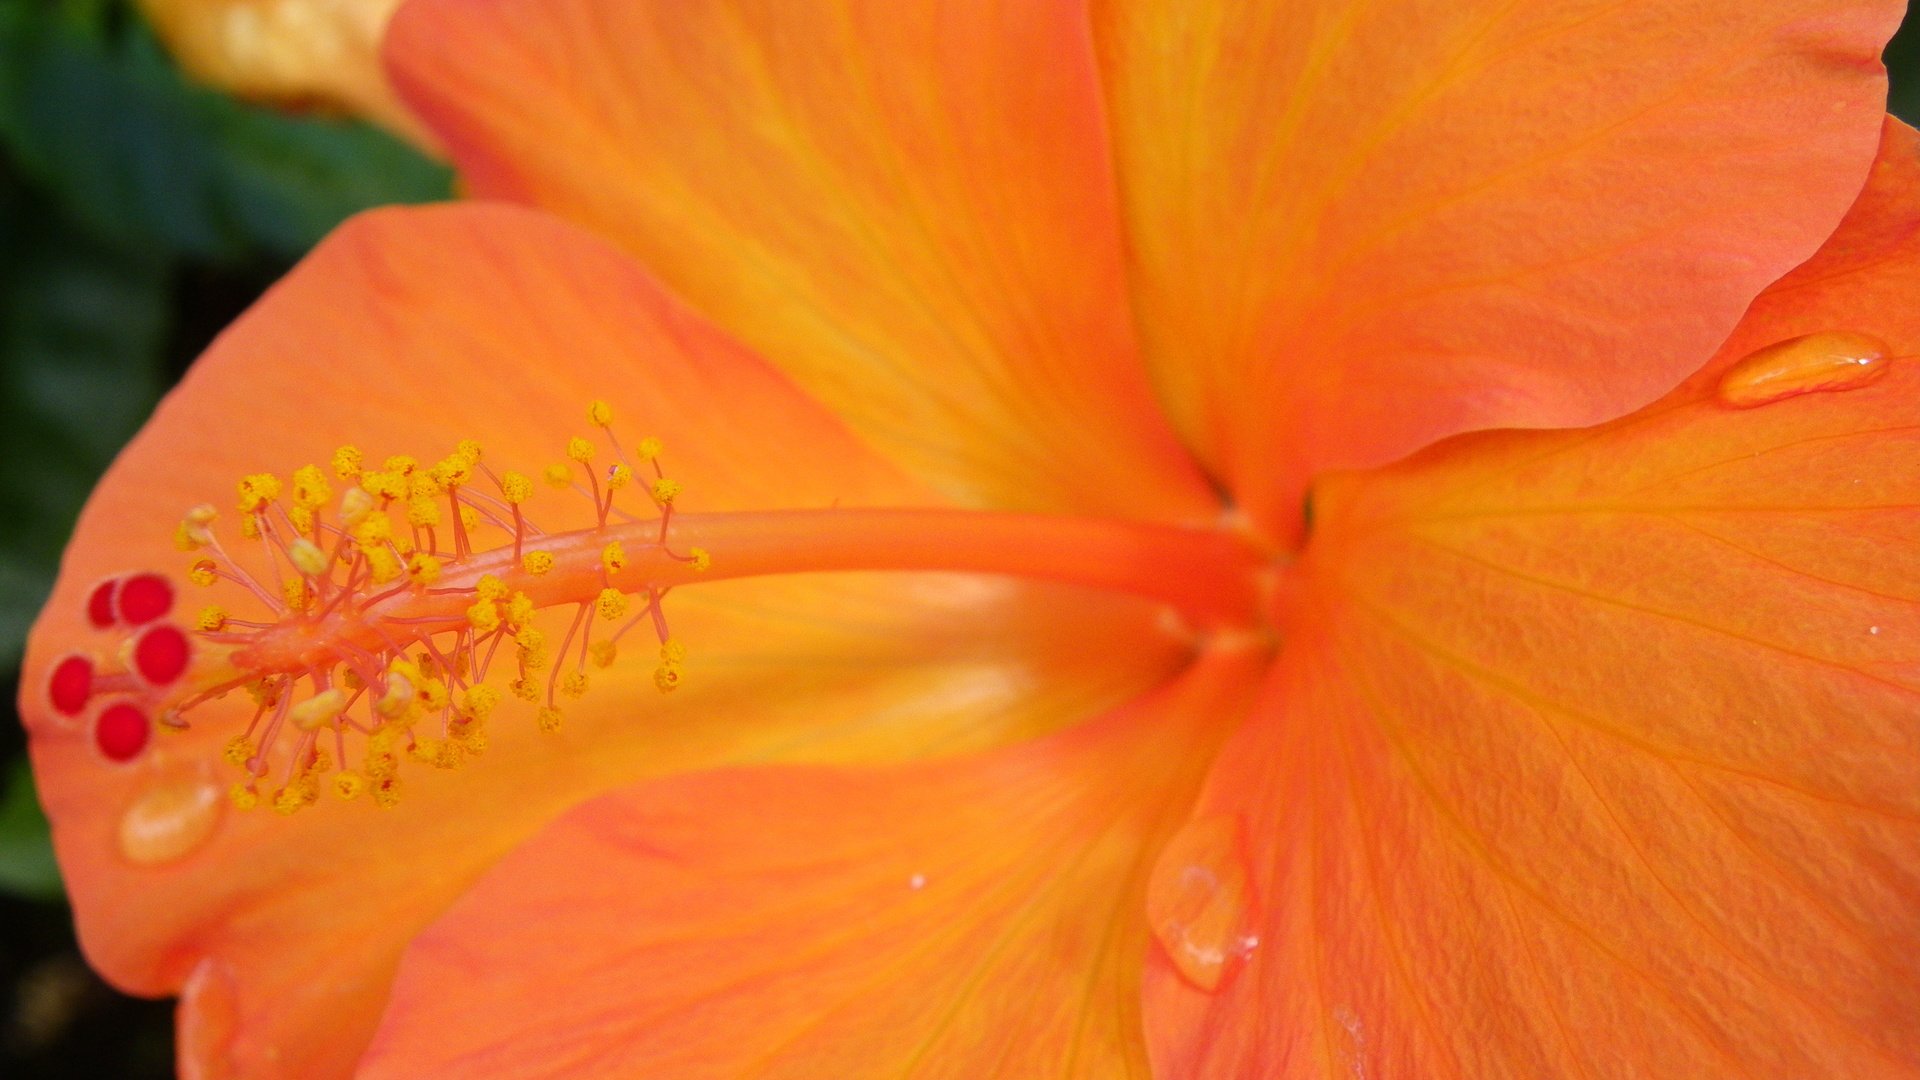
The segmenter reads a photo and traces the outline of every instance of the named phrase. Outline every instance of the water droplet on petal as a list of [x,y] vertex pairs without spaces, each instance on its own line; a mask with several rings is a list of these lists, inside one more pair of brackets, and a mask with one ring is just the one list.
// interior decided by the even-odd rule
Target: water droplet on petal
[[1211,992],[1222,988],[1234,977],[1260,942],[1253,928],[1258,915],[1237,816],[1215,815],[1188,822],[1163,850],[1150,878],[1146,900],[1149,923],[1156,938],[1180,974],[1199,989]]
[[1877,380],[1890,369],[1889,348],[1883,340],[1861,333],[1832,331],[1796,337],[1755,351],[1729,368],[1722,377],[1717,391],[1722,402],[1737,408],[1750,408],[1810,392],[1855,389]]
[[220,787],[204,780],[181,780],[162,784],[151,789],[134,801],[121,818],[118,833],[120,852],[128,861],[141,866],[157,866],[177,861],[197,851],[211,836],[227,801]]
[[238,1024],[237,992],[233,973],[226,963],[207,956],[192,970],[182,988],[176,1015],[177,1058],[180,1080],[230,1080],[236,1073],[232,1050]]

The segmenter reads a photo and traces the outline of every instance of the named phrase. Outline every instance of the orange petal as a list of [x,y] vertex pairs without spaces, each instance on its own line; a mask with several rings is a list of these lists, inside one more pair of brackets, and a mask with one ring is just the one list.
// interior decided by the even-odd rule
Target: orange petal
[[140,6],[184,67],[197,78],[244,96],[297,105],[321,104],[368,117],[423,146],[432,146],[430,136],[398,101],[379,62],[379,46],[387,24],[400,0],[140,0]]
[[[844,574],[718,582],[675,591],[666,609],[689,652],[687,685],[669,698],[654,691],[649,657],[616,661],[554,735],[540,735],[518,701],[501,705],[485,756],[456,773],[407,766],[405,798],[389,813],[331,800],[292,819],[226,810],[220,748],[252,715],[242,693],[193,709],[191,733],[155,737],[129,765],[112,765],[95,750],[89,715],[61,717],[47,694],[59,660],[76,649],[104,659],[115,643],[84,620],[90,589],[104,576],[140,568],[175,575],[191,560],[170,542],[184,509],[209,498],[229,507],[235,477],[267,467],[284,474],[352,440],[376,457],[403,450],[433,461],[463,436],[482,440],[490,467],[536,472],[587,426],[587,400],[606,397],[625,436],[660,435],[687,509],[922,503],[929,494],[872,455],[787,381],[679,305],[613,247],[537,212],[476,204],[367,214],[346,226],[217,342],[114,467],[89,504],[28,650],[22,696],[39,780],[89,959],[121,987],[152,995],[187,987],[181,1018],[182,1066],[203,1075],[322,1077],[345,1073],[371,1034],[402,947],[493,861],[574,803],[649,774],[716,763],[778,760],[883,761],[981,749],[1055,729],[1151,687],[1184,659],[1184,648],[1154,629],[1148,604],[976,577]],[[586,501],[541,489],[527,507],[547,527],[577,525]],[[188,617],[210,599],[247,610],[223,585],[203,592],[183,583],[176,607]],[[1139,659],[1116,667],[1111,649]]]
[[[1225,751],[1203,803],[1253,823],[1247,889],[1258,948],[1238,978],[1209,995],[1160,957],[1150,963],[1145,1001],[1156,1063],[1174,1076],[1896,1077],[1920,1065],[1920,683],[1920,308],[1920,140],[1897,129],[1862,203],[1822,255],[1765,294],[1712,369],[1650,409],[1590,431],[1465,435],[1388,470],[1329,483],[1297,585],[1284,655],[1256,719]],[[1720,380],[1752,381],[1742,357],[1783,339],[1843,329],[1891,343],[1887,373],[1740,409],[1721,400]],[[1796,363],[1824,363],[1818,342],[1796,345]]]
[[474,194],[537,203],[619,240],[676,290],[843,415],[864,439],[945,491],[975,504],[1210,520],[1216,504],[1152,401],[1133,339],[1117,232],[1117,211],[1084,12],[1074,0],[1013,4],[829,3],[798,9],[785,0],[559,0],[415,0],[396,17],[387,50],[397,85],[445,142]]
[[[1211,654],[1172,686],[1103,718],[1039,742],[986,755],[889,770],[763,769],[712,772],[637,785],[575,809],[507,858],[419,938],[403,960],[389,1012],[360,1075],[371,1078],[453,1075],[586,1077],[779,1075],[854,1077],[893,1075],[1103,1077],[1144,1073],[1137,984],[1147,940],[1142,896],[1152,852],[1184,813],[1217,740],[1241,714],[1263,659],[1244,652]],[[473,978],[475,972],[513,972],[512,978]]]
[[1267,529],[1297,533],[1301,488],[1324,468],[1379,465],[1452,433],[1500,426],[1553,427],[1601,422],[1647,403],[1703,363],[1761,288],[1812,253],[1861,188],[1886,95],[1878,53],[1904,8],[1891,0],[1583,0],[1576,2],[1353,3],[1348,0],[1097,0],[1096,30],[1109,91],[1143,345],[1156,381],[1189,442]]

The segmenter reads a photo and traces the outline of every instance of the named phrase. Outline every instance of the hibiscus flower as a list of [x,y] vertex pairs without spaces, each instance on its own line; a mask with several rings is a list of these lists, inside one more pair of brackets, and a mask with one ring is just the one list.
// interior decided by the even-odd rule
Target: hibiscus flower
[[180,995],[180,1057],[187,1076],[815,1076],[1903,1076],[1920,1069],[1920,425],[1920,137],[1887,122],[1877,50],[1900,13],[1886,2],[1373,3],[1122,0],[996,4],[411,0],[385,39],[393,84],[457,164],[475,202],[369,214],[346,225],[213,345],[103,481],[84,514],[24,667],[33,757],[91,962],[131,992]]

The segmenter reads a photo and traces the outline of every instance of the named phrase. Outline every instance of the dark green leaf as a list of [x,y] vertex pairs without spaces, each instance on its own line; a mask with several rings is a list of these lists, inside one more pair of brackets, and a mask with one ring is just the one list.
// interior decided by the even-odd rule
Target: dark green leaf
[[0,846],[0,892],[35,899],[55,899],[62,895],[63,887],[52,849],[47,821],[39,807],[27,761],[15,761],[0,783]]

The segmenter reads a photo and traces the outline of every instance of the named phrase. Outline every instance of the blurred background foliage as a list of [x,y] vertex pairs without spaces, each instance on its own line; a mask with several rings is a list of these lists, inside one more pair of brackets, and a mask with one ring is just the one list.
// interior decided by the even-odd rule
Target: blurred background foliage
[[[172,1074],[171,1004],[126,999],[102,984],[81,959],[25,761],[24,743],[13,707],[23,637],[54,575],[63,541],[92,483],[163,393],[218,331],[340,220],[368,206],[449,198],[451,177],[444,168],[369,126],[323,116],[295,116],[240,103],[184,81],[126,0],[0,0],[0,463],[0,586],[0,676],[8,718],[0,722],[0,1077],[164,1077]],[[1920,120],[1920,32],[1906,31],[1888,48],[1894,114]]]
[[448,198],[449,172],[376,129],[330,117],[294,116],[241,103],[185,82],[126,0],[0,0],[0,463],[0,603],[0,674],[7,717],[0,721],[0,1077],[159,1077],[172,1075],[171,1006],[118,996],[87,970],[77,950],[13,711],[20,646],[57,568],[62,543],[91,485],[168,387],[217,332],[344,217],[372,205]]

